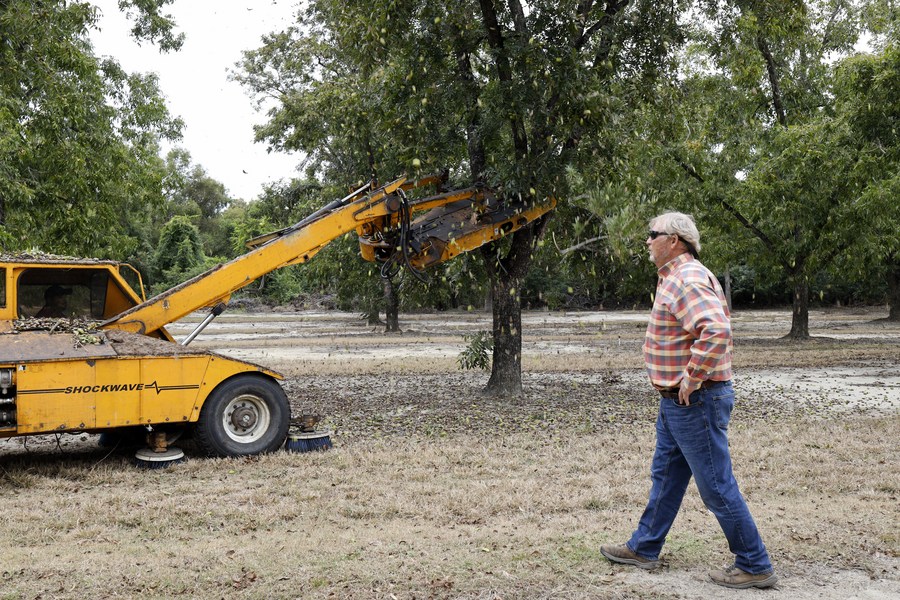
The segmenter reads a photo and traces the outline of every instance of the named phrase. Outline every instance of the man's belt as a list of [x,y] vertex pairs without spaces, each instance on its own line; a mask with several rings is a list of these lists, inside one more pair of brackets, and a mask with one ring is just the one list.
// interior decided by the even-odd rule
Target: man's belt
[[[661,397],[669,399],[678,399],[679,387],[672,387],[670,388],[666,388],[658,389]],[[705,380],[701,382],[700,389],[707,389],[727,383],[727,381],[721,381]]]

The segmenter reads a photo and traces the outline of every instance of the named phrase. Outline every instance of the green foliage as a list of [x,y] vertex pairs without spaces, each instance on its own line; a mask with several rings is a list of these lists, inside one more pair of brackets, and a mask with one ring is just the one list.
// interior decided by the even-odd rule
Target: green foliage
[[377,314],[383,305],[383,283],[380,278],[377,266],[362,260],[359,255],[359,248],[355,233],[348,233],[333,242],[308,263],[301,266],[304,284],[300,291],[305,293],[326,294],[333,294],[338,309],[366,314]]
[[[261,195],[253,204],[251,210],[252,216],[256,218],[264,218],[278,228],[289,226],[301,220],[327,203],[331,198],[325,198],[322,183],[312,178],[290,180],[288,183],[280,182],[265,186]],[[334,191],[336,196],[341,193]]]
[[[789,288],[782,271],[773,269],[758,270],[745,264],[738,264],[730,267],[733,306],[740,308],[778,305],[789,303]],[[813,286],[813,289],[825,289],[828,284],[821,282]],[[724,283],[724,276],[719,272],[719,281]],[[830,293],[827,300],[831,301],[833,297]]]
[[175,216],[164,226],[160,235],[160,239],[155,258],[155,266],[160,271],[165,271],[175,268],[183,270],[190,269],[203,262],[204,256],[198,229],[193,225],[188,217],[182,216]]
[[[363,266],[347,264],[353,262],[362,263],[358,256],[358,249],[355,244],[349,246],[346,239],[336,240],[316,255],[310,263],[283,268],[267,276],[263,287],[246,293],[255,293],[273,302],[282,303],[290,302],[305,294],[319,295],[334,294],[337,287],[340,291],[342,307],[355,310],[360,291],[356,271]],[[265,188],[262,195],[247,208],[233,223],[231,238],[232,252],[243,253],[247,251],[246,242],[253,238],[294,224],[326,203],[321,185],[314,180],[307,179],[269,185]],[[345,266],[350,266],[349,281],[341,281]],[[363,296],[371,295],[368,287],[364,286]]]
[[164,51],[179,50],[183,44],[185,37],[183,33],[178,34],[174,32],[175,23],[171,15],[160,12],[166,5],[170,4],[175,0],[118,0],[119,8],[124,11],[129,18],[134,18],[134,24],[132,28],[132,35],[137,41],[145,40],[156,44]]
[[464,340],[467,345],[457,358],[457,362],[459,370],[472,370],[476,369],[485,370],[489,370],[491,363],[490,354],[493,350],[493,337],[491,333],[486,331],[480,331],[472,334],[464,334]]
[[859,247],[877,259],[896,255],[900,250],[900,241],[895,233],[900,227],[900,204],[897,200],[900,189],[900,100],[896,91],[900,88],[900,43],[891,43],[879,53],[849,58],[840,64],[836,78],[836,109],[838,117],[846,124],[848,137],[852,139],[859,153],[859,161],[854,170],[866,184],[859,199],[861,215],[867,222],[869,235],[856,237],[861,243]]
[[164,209],[157,218],[164,222],[175,215],[189,216],[200,232],[204,250],[207,255],[229,255],[231,251],[230,228],[225,219],[218,218],[235,201],[229,197],[223,184],[208,176],[203,166],[192,164],[190,155],[185,149],[172,149],[166,157],[166,174],[164,191],[166,200]]
[[[619,136],[612,165],[581,173],[586,182],[597,181],[595,195],[603,195],[607,202],[585,204],[592,213],[606,218],[613,256],[644,255],[642,228],[633,228],[654,214],[673,209],[694,214],[703,233],[703,260],[716,271],[742,266],[763,277],[757,281],[781,281],[799,293],[826,280],[818,275],[849,264],[841,258],[864,238],[883,248],[873,231],[895,222],[884,216],[897,213],[877,190],[886,175],[898,172],[882,139],[882,157],[868,150],[841,107],[847,102],[848,87],[840,73],[845,64],[870,64],[849,55],[861,32],[860,3],[789,2],[777,7],[763,3],[703,3],[707,18],[694,22],[682,58],[681,76],[644,91],[616,127],[629,133]],[[859,123],[889,121],[896,94],[886,70],[881,89],[864,66],[854,71],[880,101],[868,101],[869,115],[860,115]],[[813,294],[825,297],[828,290],[812,290]],[[877,129],[891,131],[883,122]]]
[[209,265],[203,252],[200,233],[187,216],[179,215],[172,218],[162,229],[159,242],[154,257],[154,268],[155,276],[153,288],[157,293],[180,283],[206,270]]
[[[277,147],[307,151],[325,171],[326,177],[345,183],[374,171],[387,176],[402,170],[414,171],[413,159],[425,173],[449,167],[454,174],[468,172],[466,144],[474,141],[461,126],[478,110],[479,136],[487,151],[484,180],[511,195],[537,193],[562,193],[563,172],[580,146],[564,143],[600,132],[614,102],[605,85],[613,57],[622,73],[639,78],[665,70],[667,47],[679,41],[675,10],[640,1],[628,6],[628,16],[610,9],[611,19],[599,5],[580,15],[573,5],[560,6],[556,1],[532,2],[521,26],[502,3],[493,3],[506,43],[500,59],[487,41],[484,8],[473,2],[445,3],[413,1],[376,2],[320,0],[309,4],[295,27],[265,37],[265,46],[248,53],[236,78],[258,94],[279,100],[270,120],[256,134]],[[507,129],[510,118],[523,120],[532,146],[522,157]],[[510,81],[495,69],[498,61],[511,65]],[[471,74],[460,72],[460,57],[471,62]],[[611,20],[601,32],[588,26]],[[588,154],[594,143],[583,145]]]
[[[315,0],[305,4],[295,25],[265,37],[260,48],[247,52],[235,77],[261,99],[275,99],[269,120],[255,133],[272,147],[303,151],[310,156],[304,178],[271,185],[250,205],[235,199],[181,148],[159,158],[160,141],[178,137],[182,123],[168,115],[154,75],[127,74],[115,62],[95,57],[87,37],[98,16],[90,3],[11,0],[0,5],[0,232],[4,251],[40,246],[48,251],[131,259],[159,291],[244,251],[247,238],[292,224],[371,177],[415,176],[448,168],[454,188],[481,179],[506,198],[558,196],[561,201],[541,239],[513,235],[482,253],[467,254],[431,272],[426,284],[404,275],[401,297],[403,309],[482,307],[490,277],[513,273],[523,281],[521,300],[529,307],[567,308],[628,305],[648,301],[656,272],[643,247],[648,218],[667,209],[694,213],[703,234],[703,261],[718,273],[730,270],[737,305],[785,301],[791,285],[808,282],[813,300],[880,301],[900,261],[900,69],[895,10],[888,1],[676,2],[579,3],[538,0],[517,14],[518,1],[441,3],[424,0]],[[384,294],[377,266],[360,261],[353,233],[325,247],[311,262],[272,273],[258,293],[281,304],[308,295],[329,296],[343,309],[377,314]],[[123,0],[118,4],[134,21],[133,35],[169,51],[182,43],[166,10],[172,0]],[[512,261],[535,250],[530,270]],[[855,52],[859,40],[870,39],[871,53]],[[496,28],[486,27],[489,9],[495,10]]]
[[183,269],[176,266],[171,269],[163,271],[155,276],[151,285],[149,286],[151,295],[155,295],[168,290],[211,269],[220,261],[214,258],[205,258],[203,262]]
[[244,219],[249,208],[248,203],[240,200],[233,200],[228,207],[211,220],[212,227],[215,235],[209,243],[204,239],[204,249],[209,254],[214,254],[233,258],[243,253],[245,250],[236,250],[234,244],[237,228]]
[[636,190],[622,182],[609,178],[603,186],[596,183],[603,176],[596,172],[604,167],[600,164],[595,168],[568,171],[568,185],[571,195],[567,202],[558,207],[544,239],[539,242],[534,264],[524,280],[522,297],[524,305],[532,308],[569,309],[628,306],[647,302],[655,277],[655,269],[648,259],[644,244],[647,222],[655,209],[651,199],[656,192],[648,188]]
[[[328,296],[333,298],[335,306],[342,310],[377,313],[382,304],[382,283],[378,274],[378,267],[362,260],[359,255],[359,248],[355,232],[351,232],[333,241],[316,254],[308,263],[286,267],[267,275],[263,287],[244,292],[258,295],[270,301],[280,303],[292,302],[306,295],[321,297]],[[284,227],[286,223],[275,223],[270,220],[274,207],[279,205],[271,188],[260,201],[252,203],[241,217],[235,220],[232,236],[233,251],[240,254],[247,251],[245,244],[249,239]],[[320,203],[310,198],[309,203],[313,207],[305,211],[298,205],[288,218],[300,220],[304,213],[311,213]]]
[[296,300],[301,295],[304,285],[302,274],[302,267],[286,267],[273,272],[265,276],[265,281],[260,292],[262,296],[279,304],[286,304]]
[[[141,245],[127,224],[128,218],[161,201],[162,171],[157,157],[160,139],[176,139],[182,123],[167,114],[154,75],[128,75],[112,60],[101,60],[93,54],[87,31],[96,25],[96,11],[89,3],[64,3],[45,0],[11,0],[0,5],[0,167],[0,227],[7,251],[37,245],[51,252],[124,258]],[[143,14],[159,2],[143,1]]]

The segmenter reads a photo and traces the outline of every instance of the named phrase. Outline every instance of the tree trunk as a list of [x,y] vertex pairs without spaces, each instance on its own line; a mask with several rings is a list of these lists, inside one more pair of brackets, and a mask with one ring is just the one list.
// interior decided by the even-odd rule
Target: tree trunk
[[889,313],[888,320],[893,321],[900,321],[900,262],[895,258],[893,262],[889,265],[888,272],[888,295]]
[[[548,220],[547,215],[514,233],[505,257],[497,256],[498,244],[493,243],[482,246],[482,254],[492,289],[493,336],[494,343],[491,375],[486,390],[491,396],[521,394],[521,284],[531,262],[532,254]],[[525,126],[524,112],[519,113],[512,95],[514,77],[494,0],[479,0],[484,30],[502,92],[508,95],[508,124],[510,128],[514,157],[517,164],[525,164],[529,153],[529,144]],[[480,91],[469,57],[469,49],[464,46],[462,37],[457,30],[455,49],[458,70],[463,76],[469,109],[467,124],[467,137],[471,176],[478,181],[486,170],[485,151],[478,98]],[[510,2],[511,10],[516,20],[517,33],[523,40],[529,37],[524,29],[524,12],[517,2]],[[538,188],[535,175],[520,177],[532,181],[533,188]]]
[[727,307],[730,313],[733,309],[732,298],[732,284],[730,272],[730,268],[726,268],[724,275],[725,282],[724,287],[724,292],[726,300]]
[[787,337],[796,340],[802,340],[809,339],[809,286],[807,277],[802,273],[798,273],[793,278],[792,321],[791,329]]
[[490,378],[486,388],[487,393],[494,396],[515,395],[522,393],[521,370],[521,286],[533,258],[533,253],[551,217],[547,214],[513,234],[507,253],[500,259],[496,254],[497,242],[482,246],[481,250],[492,291],[493,340],[494,344]]
[[510,276],[502,270],[492,281],[493,347],[492,371],[486,390],[492,395],[505,396],[522,394],[521,375],[521,279]]
[[385,332],[400,332],[399,319],[399,296],[397,292],[397,288],[392,278],[386,278],[384,281],[384,292],[386,309],[386,323]]

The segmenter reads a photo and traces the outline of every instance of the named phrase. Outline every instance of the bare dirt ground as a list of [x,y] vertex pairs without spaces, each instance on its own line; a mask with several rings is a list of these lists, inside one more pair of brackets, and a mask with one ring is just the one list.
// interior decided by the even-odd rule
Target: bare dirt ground
[[[883,310],[815,310],[810,318],[814,340],[800,344],[779,339],[789,328],[789,310],[735,313],[737,405],[730,430],[736,473],[782,579],[774,590],[725,591],[708,582],[706,572],[730,561],[723,537],[692,486],[664,550],[664,569],[651,574],[611,565],[598,553],[600,544],[625,540],[646,500],[657,401],[642,373],[640,347],[647,316],[642,312],[527,313],[524,318],[524,395],[492,401],[479,394],[487,375],[456,369],[463,334],[490,328],[485,313],[402,315],[403,333],[386,335],[346,313],[282,312],[222,315],[194,344],[281,370],[294,413],[320,413],[336,447],[330,452],[310,454],[279,453],[254,459],[218,460],[195,458],[166,470],[144,471],[131,467],[129,452],[99,450],[92,435],[0,441],[0,522],[5,533],[0,556],[0,598],[164,597],[243,598],[807,598],[900,599],[900,554],[898,494],[900,487],[900,326],[883,321]],[[200,316],[169,328],[178,339],[188,334]]]

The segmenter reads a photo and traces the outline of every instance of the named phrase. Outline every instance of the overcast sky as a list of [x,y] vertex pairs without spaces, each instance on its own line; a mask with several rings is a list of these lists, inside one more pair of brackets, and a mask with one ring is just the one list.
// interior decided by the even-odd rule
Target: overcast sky
[[294,177],[300,156],[266,152],[265,143],[254,143],[252,126],[265,121],[265,115],[255,111],[253,102],[240,85],[228,80],[228,71],[240,59],[242,50],[260,47],[261,35],[285,28],[293,19],[297,2],[293,0],[177,0],[168,9],[187,38],[180,51],[162,55],[155,46],[134,44],[129,34],[130,23],[118,9],[116,0],[93,0],[103,13],[99,23],[100,30],[91,35],[98,55],[115,57],[127,71],[156,72],[171,114],[181,117],[185,121],[184,138],[177,144],[189,151],[195,164],[201,164],[211,177],[223,183],[232,197],[252,200],[258,196],[264,183]]

